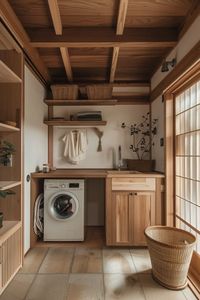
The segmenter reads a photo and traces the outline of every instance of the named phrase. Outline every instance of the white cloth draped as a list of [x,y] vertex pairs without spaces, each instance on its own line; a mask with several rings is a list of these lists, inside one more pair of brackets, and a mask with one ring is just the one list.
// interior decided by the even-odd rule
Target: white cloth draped
[[82,159],[83,161],[86,157],[87,147],[87,136],[86,131],[78,130],[73,130],[68,133],[66,133],[62,140],[65,144],[64,151],[64,157],[66,157],[67,161],[73,164],[78,164]]

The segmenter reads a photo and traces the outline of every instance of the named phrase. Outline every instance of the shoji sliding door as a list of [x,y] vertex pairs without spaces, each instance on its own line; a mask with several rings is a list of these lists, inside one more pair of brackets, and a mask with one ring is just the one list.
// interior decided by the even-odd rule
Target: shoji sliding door
[[175,98],[175,185],[176,205],[175,212],[176,226],[191,232],[197,237],[196,251],[200,254],[200,80],[191,86],[179,93]]

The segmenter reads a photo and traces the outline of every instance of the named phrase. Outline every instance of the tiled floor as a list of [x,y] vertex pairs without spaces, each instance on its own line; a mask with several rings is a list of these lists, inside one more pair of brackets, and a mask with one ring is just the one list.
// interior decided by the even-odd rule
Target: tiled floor
[[30,251],[26,257],[24,266],[7,288],[0,298],[0,300],[104,300],[112,300],[116,299],[125,300],[167,300],[171,299],[176,300],[194,300],[196,299],[188,287],[183,291],[170,291],[160,286],[152,280],[150,270],[151,266],[148,251],[143,249],[124,250],[118,249],[110,249],[106,248],[102,249],[70,248],[56,247],[58,248],[36,248]]

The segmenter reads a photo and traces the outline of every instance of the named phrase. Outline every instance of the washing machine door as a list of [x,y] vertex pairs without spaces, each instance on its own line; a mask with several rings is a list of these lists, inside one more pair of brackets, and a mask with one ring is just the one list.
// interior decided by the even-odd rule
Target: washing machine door
[[60,221],[64,220],[63,221],[71,219],[77,214],[79,208],[79,204],[77,199],[74,194],[71,193],[66,191],[67,192],[64,192],[60,191],[52,196],[49,201],[49,205],[48,209],[51,216],[52,217]]

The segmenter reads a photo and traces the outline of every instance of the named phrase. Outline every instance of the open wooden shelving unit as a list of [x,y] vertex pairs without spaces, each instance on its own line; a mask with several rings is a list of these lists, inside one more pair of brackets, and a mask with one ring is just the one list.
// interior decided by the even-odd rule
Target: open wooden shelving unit
[[16,127],[3,123],[0,122],[0,132],[14,132],[19,131],[21,130],[17,127]]
[[76,121],[60,120],[47,120],[43,123],[49,126],[58,126],[73,127],[80,126],[93,127],[100,126],[104,126],[108,123],[105,121]]
[[22,82],[21,78],[16,74],[1,60],[0,61],[0,83],[18,83]]
[[7,240],[7,238],[9,238],[15,231],[19,229],[21,225],[21,221],[3,221],[3,226],[4,227],[0,228],[0,242],[3,242]]
[[0,191],[5,191],[9,189],[13,188],[19,185],[21,185],[21,181],[0,181]]
[[[16,151],[13,156],[13,165],[10,167],[0,164],[0,191],[5,191],[11,189],[15,193],[6,195],[6,198],[0,197],[0,210],[3,214],[3,225],[0,229],[0,246],[1,250],[0,277],[0,294],[1,294],[22,265],[23,261],[23,186],[23,160],[22,156],[23,146],[23,132],[22,128],[23,114],[23,74],[24,64],[23,55],[20,51],[9,47],[9,49],[0,49],[0,108],[0,141],[4,140],[14,145]],[[17,127],[6,124],[7,120],[17,123]]]
[[45,99],[44,102],[49,106],[110,106],[117,105],[118,100],[116,99],[97,100],[86,100],[88,99],[80,100],[53,100]]

